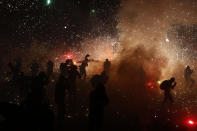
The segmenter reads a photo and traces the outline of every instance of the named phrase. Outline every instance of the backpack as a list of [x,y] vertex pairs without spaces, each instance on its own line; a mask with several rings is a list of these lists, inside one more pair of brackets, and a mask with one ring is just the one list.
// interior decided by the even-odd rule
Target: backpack
[[165,90],[168,86],[168,80],[163,81],[160,85],[160,89],[162,90]]

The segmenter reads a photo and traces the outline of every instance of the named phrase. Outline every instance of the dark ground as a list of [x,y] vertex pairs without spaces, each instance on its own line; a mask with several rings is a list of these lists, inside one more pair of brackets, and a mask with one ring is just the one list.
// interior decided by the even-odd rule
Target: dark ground
[[[148,131],[180,131],[197,130],[196,122],[193,126],[186,124],[187,120],[191,119],[195,121],[197,118],[197,103],[196,88],[193,88],[190,92],[180,93],[181,91],[176,90],[177,94],[174,94],[175,102],[171,108],[167,103],[166,107],[161,109],[161,105],[163,97],[158,91],[155,91],[159,94],[155,97],[151,99],[153,100],[147,104],[149,106],[139,105],[144,103],[137,102],[133,102],[131,97],[128,92],[126,94],[123,90],[111,87],[113,85],[107,84],[106,88],[110,101],[109,105],[107,106],[105,110],[104,131],[111,130],[118,131],[122,130],[127,131],[141,131],[139,130]],[[88,131],[88,112],[89,94],[91,89],[89,81],[78,80],[77,85],[78,85],[77,100],[77,109],[75,114],[66,113],[65,116],[64,129],[71,131],[81,130]],[[20,99],[17,89],[13,89],[13,87],[9,86],[9,82],[1,81],[0,92],[0,97],[1,102],[6,102],[20,105]],[[54,91],[53,84],[50,85],[52,86],[46,87],[47,91],[47,96],[48,102],[50,106],[54,113],[54,116],[56,116],[56,110],[54,102],[54,97],[53,93]],[[54,126],[55,126],[56,121],[55,119]],[[138,105],[135,104],[138,103]]]

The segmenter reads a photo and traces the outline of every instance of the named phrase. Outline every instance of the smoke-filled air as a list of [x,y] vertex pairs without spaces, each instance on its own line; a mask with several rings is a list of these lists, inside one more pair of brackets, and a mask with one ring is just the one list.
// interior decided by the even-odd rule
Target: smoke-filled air
[[[102,131],[109,130],[134,130],[138,131],[171,130],[182,130],[197,128],[197,94],[197,13],[197,0],[95,0],[89,1],[75,0],[57,1],[49,0],[45,1],[43,5],[37,1],[32,4],[30,1],[22,3],[5,2],[0,0],[0,4],[9,15],[2,10],[3,18],[0,34],[0,45],[0,98],[0,102],[5,102],[19,106],[22,109],[31,112],[30,118],[17,116],[22,122],[29,121],[33,123],[39,119],[43,114],[39,112],[44,110],[46,106],[41,106],[45,96],[47,99],[48,108],[45,110],[51,111],[53,115],[49,117],[44,116],[41,123],[46,120],[46,123],[35,126],[35,130],[48,130],[45,125],[53,125],[55,130],[63,129],[78,130]],[[0,104],[0,124],[4,120],[4,116],[1,117],[1,103]],[[36,118],[31,114],[40,114]],[[192,88],[187,88],[189,82]],[[163,82],[166,88],[161,87]],[[53,119],[52,124],[47,122]],[[30,128],[25,126],[24,129],[27,130]],[[7,21],[12,21],[7,25]],[[106,62],[109,67],[105,67]],[[38,112],[33,111],[38,108]]]

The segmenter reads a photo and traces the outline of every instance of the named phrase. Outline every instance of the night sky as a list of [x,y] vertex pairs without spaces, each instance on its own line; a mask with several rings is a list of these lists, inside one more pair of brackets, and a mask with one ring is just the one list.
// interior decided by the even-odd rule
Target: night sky
[[[106,130],[130,130],[141,129],[148,130],[152,128],[156,130],[185,130],[186,124],[197,130],[197,73],[197,0],[0,0],[0,100],[4,100],[11,103],[18,104],[24,99],[21,94],[21,89],[28,94],[30,89],[25,89],[26,83],[30,88],[34,86],[34,75],[31,79],[31,67],[33,60],[39,64],[41,72],[46,70],[46,64],[50,59],[54,64],[54,74],[49,81],[50,85],[46,85],[46,96],[52,109],[57,112],[54,101],[54,86],[58,79],[61,63],[65,63],[66,59],[71,59],[79,69],[82,62],[87,54],[90,55],[88,63],[86,80],[79,79],[76,83],[69,83],[65,86],[68,90],[72,84],[78,86],[76,92],[78,105],[77,112],[73,113],[66,113],[65,128],[79,128],[83,131],[82,125],[88,127],[84,122],[88,122],[88,106],[90,92],[92,88],[89,79],[96,74],[100,74],[103,70],[104,61],[108,58],[111,64],[108,83],[106,85],[106,91],[109,96],[109,106],[105,112]],[[163,107],[162,102],[166,95],[160,88],[161,81],[168,80],[174,76],[177,85],[171,92],[174,103]],[[21,72],[17,74],[17,80],[12,76],[16,75],[8,68],[8,63],[16,64],[21,59]],[[191,88],[185,86],[189,84],[184,72],[186,66],[190,66],[194,72],[191,77],[189,82],[195,81],[195,85]],[[17,81],[22,82],[22,88],[14,88]],[[29,77],[32,84],[29,84]],[[66,103],[68,108],[70,103]],[[70,81],[66,80],[65,84]],[[67,79],[69,75],[66,73]],[[39,90],[38,94],[41,94]]]
[[120,6],[120,0],[0,0],[0,14],[1,18],[0,23],[0,42],[5,45],[10,44],[18,46],[25,46],[35,40],[40,42],[55,43],[61,42],[70,43],[78,43],[88,37],[94,37],[104,35],[116,35],[117,32],[116,27],[117,23],[116,19],[116,15]]

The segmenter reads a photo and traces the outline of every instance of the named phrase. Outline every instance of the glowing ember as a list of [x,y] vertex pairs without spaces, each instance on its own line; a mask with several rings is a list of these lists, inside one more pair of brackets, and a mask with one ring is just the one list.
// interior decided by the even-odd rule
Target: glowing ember
[[49,5],[53,2],[51,0],[47,0],[46,3],[46,5]]
[[192,120],[187,120],[187,124],[191,126],[195,124],[196,123]]
[[152,82],[148,82],[147,85],[149,88],[154,88],[153,83]]
[[166,38],[166,42],[169,43],[170,42],[168,38]]
[[72,55],[71,54],[67,54],[66,56],[65,54],[66,59],[72,59]]
[[161,81],[157,81],[157,82],[160,86],[161,82]]

